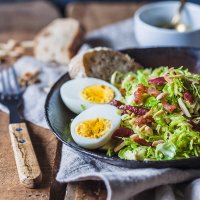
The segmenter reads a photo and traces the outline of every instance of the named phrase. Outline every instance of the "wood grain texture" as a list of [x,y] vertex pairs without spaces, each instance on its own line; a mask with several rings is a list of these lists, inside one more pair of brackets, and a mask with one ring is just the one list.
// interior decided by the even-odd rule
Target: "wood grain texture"
[[86,28],[88,32],[106,25],[122,20],[133,17],[134,13],[138,8],[144,4],[144,2],[142,3],[104,3],[98,2],[100,3],[72,3],[67,6],[67,10],[68,16],[78,19]]
[[[65,197],[67,184],[65,183],[61,183],[57,181],[54,178],[51,183],[50,192],[50,196],[49,200],[63,200],[64,198]],[[56,177],[60,164],[61,154],[62,146],[62,142],[60,141],[58,141],[56,150],[56,154],[54,162],[53,173],[53,177]]]
[[49,3],[45,1],[29,1],[31,2],[21,3],[22,2],[14,3],[8,3],[0,4],[0,42],[5,41],[11,38],[13,38],[19,40],[28,40],[33,38],[37,32],[39,32],[41,28],[42,28],[52,21],[54,19],[58,17],[59,17],[58,11]]
[[55,180],[55,176],[53,176],[53,170],[56,153],[56,149],[58,141],[55,136],[50,132],[52,131],[37,126],[27,122],[27,126],[30,134],[31,139],[43,176],[42,182],[38,188],[34,189],[29,189],[20,184],[11,143],[9,135],[8,124],[9,126],[8,115],[0,111],[0,199],[3,200],[39,200],[37,199],[44,200],[49,200],[49,194],[52,180]]
[[107,196],[105,185],[100,181],[84,181],[82,182],[76,182],[68,184],[67,188],[67,192],[65,198],[65,200],[105,200]]
[[9,127],[9,131],[12,145],[14,153],[17,169],[20,181],[25,187],[29,188],[33,188],[38,187],[42,179],[42,175],[38,161],[34,151],[30,137],[25,123],[17,123],[15,124],[10,124]]
[[[13,152],[9,135],[8,124],[9,126],[8,115],[0,111],[0,200],[39,200],[48,200],[50,191],[51,183],[55,178],[55,174],[53,174],[53,168],[57,167],[54,164],[56,153],[56,149],[58,141],[54,135],[48,130],[29,123],[27,125],[30,135],[31,139],[43,176],[41,184],[37,189],[29,189],[20,184],[18,176]],[[4,42],[11,38],[14,38],[18,40],[25,40],[32,39],[38,31],[51,21],[59,16],[58,11],[52,7],[48,2],[43,1],[33,1],[25,3],[0,4],[0,11],[1,15],[0,20],[0,42]]]
[[[30,123],[27,123],[28,128],[33,145],[43,176],[42,182],[39,188],[35,189],[28,189],[19,184],[18,176],[8,130],[8,116],[4,113],[0,112],[0,200],[31,200],[64,199],[66,184],[56,183],[55,176],[58,169],[60,156],[59,143],[51,131],[34,125]],[[56,10],[50,5],[43,5],[47,2],[35,1],[29,3],[10,4],[0,5],[0,12],[2,17],[0,19],[0,42],[13,38],[20,40],[32,39],[37,32],[45,25],[54,19],[59,16]],[[68,5],[67,10],[69,17],[73,17],[81,21],[89,31],[111,23],[131,17],[137,8],[143,4],[110,4],[92,3],[88,4],[80,3],[78,4],[72,4]],[[102,182],[94,181],[87,181],[68,184],[65,200],[81,199],[106,199],[106,189]]]

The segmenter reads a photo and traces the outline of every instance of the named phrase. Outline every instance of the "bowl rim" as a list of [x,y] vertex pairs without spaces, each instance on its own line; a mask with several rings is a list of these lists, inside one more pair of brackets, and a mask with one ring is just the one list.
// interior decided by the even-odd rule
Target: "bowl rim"
[[[57,131],[52,125],[51,121],[49,118],[48,110],[49,104],[54,92],[55,92],[55,89],[59,87],[61,81],[68,76],[70,79],[68,71],[67,73],[63,74],[54,84],[47,95],[45,102],[44,109],[45,118],[48,125],[50,129],[59,140],[66,145],[76,151],[82,154],[101,160],[105,161],[115,166],[119,166],[129,168],[147,168],[151,167],[158,168],[166,168],[165,163],[168,167],[168,165],[179,164],[183,162],[187,162],[200,161],[200,157],[196,157],[184,158],[172,160],[124,160],[117,157],[110,157],[105,154],[99,154],[91,150],[88,150],[81,147],[72,145],[69,141],[67,141],[61,137],[61,136]],[[127,53],[125,52],[135,49],[135,50],[148,49],[154,49],[158,48],[163,49],[163,48],[170,49],[168,48],[177,49],[187,49],[200,50],[200,48],[192,47],[150,47],[146,48],[134,48],[122,49],[118,51]],[[124,164],[117,164],[117,162],[121,162],[122,160]],[[132,167],[128,167],[132,164],[134,163],[136,165]],[[154,164],[158,165],[162,165],[160,166],[154,166]],[[184,167],[183,165],[183,168],[190,168],[191,167]],[[114,160],[115,164],[112,163]],[[182,167],[179,166],[178,168],[182,168]]]
[[[149,3],[141,7],[137,10],[133,16],[134,22],[137,21],[141,23],[142,25],[152,29],[153,30],[159,31],[163,33],[172,34],[185,35],[198,32],[200,31],[200,27],[198,28],[197,28],[183,32],[179,32],[175,30],[171,29],[160,28],[156,26],[154,26],[148,23],[144,22],[141,18],[141,14],[142,14],[146,11],[151,10],[149,9],[156,8],[162,6],[166,6],[166,7],[170,5],[178,5],[178,2],[176,1],[165,1],[161,2],[157,2]],[[198,8],[200,13],[200,5],[195,3],[190,2],[186,2],[186,6]]]

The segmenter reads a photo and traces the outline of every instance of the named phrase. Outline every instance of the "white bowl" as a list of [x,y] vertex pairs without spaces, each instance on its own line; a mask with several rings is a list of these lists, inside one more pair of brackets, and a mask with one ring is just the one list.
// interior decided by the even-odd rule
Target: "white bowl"
[[166,22],[170,22],[172,18],[177,11],[179,6],[179,2],[167,1],[166,2],[152,3],[144,6],[137,10],[134,17],[134,21],[135,35],[136,39],[141,46],[181,46],[200,47],[200,6],[196,4],[192,3],[186,3],[185,8],[183,12],[182,19],[185,24],[187,24],[190,29],[185,32],[179,32],[175,30],[163,28],[160,28],[156,25]]

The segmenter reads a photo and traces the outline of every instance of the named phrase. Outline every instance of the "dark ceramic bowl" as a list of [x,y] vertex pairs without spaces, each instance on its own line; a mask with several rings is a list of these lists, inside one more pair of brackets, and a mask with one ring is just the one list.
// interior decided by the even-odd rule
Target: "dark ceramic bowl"
[[[161,168],[171,167],[180,168],[200,168],[200,157],[191,158],[166,161],[134,161],[123,160],[117,157],[118,156],[110,157],[106,156],[105,152],[94,150],[93,151],[87,150],[77,145],[71,138],[69,128],[70,119],[74,118],[75,114],[70,111],[64,104],[61,99],[59,90],[63,83],[70,80],[69,74],[65,74],[58,80],[52,88],[46,100],[45,109],[46,120],[47,120],[49,126],[56,136],[65,144],[81,153],[88,155],[114,165],[126,167],[131,168],[148,168],[146,167]],[[171,66],[177,67],[182,66],[189,68],[192,72],[196,73],[200,73],[200,49],[192,48],[147,48],[143,49],[132,49],[121,51],[128,54],[141,64],[146,67]]]

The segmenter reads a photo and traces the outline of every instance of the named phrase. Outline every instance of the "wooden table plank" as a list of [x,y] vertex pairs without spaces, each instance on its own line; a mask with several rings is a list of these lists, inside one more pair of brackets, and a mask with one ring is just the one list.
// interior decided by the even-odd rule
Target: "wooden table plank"
[[[51,131],[37,126],[27,122],[27,124],[38,161],[42,171],[43,177],[41,185],[36,189],[28,189],[21,185],[19,181],[12,149],[8,131],[8,115],[0,111],[0,200],[23,200],[34,199],[47,200],[50,196],[50,187],[55,181],[55,171],[58,167],[59,157],[56,151],[58,144],[61,144],[52,133]],[[46,2],[40,1],[33,1],[25,3],[0,4],[0,11],[1,15],[0,22],[0,42],[13,38],[19,40],[23,40],[32,39],[38,31],[51,21],[59,16],[58,12],[53,6]],[[65,193],[65,188],[62,189]]]
[[122,20],[133,17],[133,15],[138,8],[144,4],[144,2],[140,3],[130,3],[126,2],[128,3],[72,3],[67,6],[67,12],[69,17],[72,17],[79,20],[86,28],[88,32],[106,25]]
[[21,3],[6,3],[0,4],[0,42],[5,41],[6,41],[11,38],[13,38],[19,40],[28,40],[33,38],[38,31],[49,23],[54,19],[60,16],[58,12],[50,3],[43,1],[29,1],[31,2]]
[[[63,200],[65,197],[67,184],[65,183],[60,183],[55,180],[55,178],[52,181],[50,189],[50,196],[49,200]],[[53,175],[52,177],[57,177],[56,176],[59,168],[61,156],[62,144],[60,141],[57,143],[56,152],[56,154],[54,162]]]
[[106,191],[105,185],[100,181],[86,181],[82,182],[72,183],[68,184],[67,189],[67,194],[66,192],[65,200],[102,200],[106,199],[107,194]]
[[[61,144],[50,131],[28,123],[28,126],[35,151],[39,161],[43,174],[43,181],[41,187],[37,189],[27,189],[19,184],[16,168],[8,131],[8,116],[4,113],[0,112],[0,190],[0,200],[8,200],[13,199],[17,200],[34,199],[63,199],[65,194],[65,199],[69,200],[74,199],[106,199],[106,192],[105,187],[102,182],[97,181],[77,182],[79,183],[68,184],[66,196],[65,193],[66,184],[61,184],[55,181],[55,176],[57,172],[59,164]],[[12,37],[20,40],[31,39],[39,29],[56,17],[58,18],[57,11],[52,10],[51,12],[52,7],[26,5],[26,9],[22,9],[20,4],[13,6],[9,5],[12,8],[10,12],[9,9],[6,5],[0,7],[0,11],[2,18],[0,18],[0,41],[5,41]],[[102,4],[93,3],[89,4],[70,4],[67,9],[69,16],[80,20],[86,27],[88,31],[93,30],[102,26],[108,24],[127,18],[131,17],[137,8],[141,6],[141,4]],[[33,14],[28,13],[33,11]]]
[[55,137],[49,130],[36,126],[30,123],[27,123],[34,149],[40,166],[42,171],[43,177],[41,185],[36,189],[28,189],[23,186],[19,182],[18,176],[15,163],[13,151],[11,145],[10,139],[8,131],[8,115],[0,111],[0,172],[0,195],[1,193],[0,199],[3,200],[5,199],[8,200],[38,199],[45,200],[49,199],[49,192],[50,184],[54,178],[52,175],[53,171],[52,171],[56,154],[57,139]]

